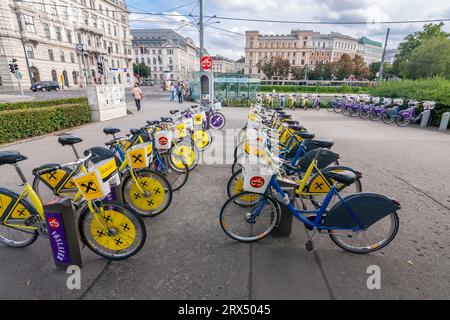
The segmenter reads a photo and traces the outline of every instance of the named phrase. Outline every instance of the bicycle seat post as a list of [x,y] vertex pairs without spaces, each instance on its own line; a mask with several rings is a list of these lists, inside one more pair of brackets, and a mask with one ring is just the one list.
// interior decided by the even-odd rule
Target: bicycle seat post
[[71,146],[78,161],[78,159],[81,159],[81,157],[80,157],[78,152],[75,146],[76,145],[73,145]]
[[13,164],[13,165],[23,185],[27,184],[27,180],[21,169],[17,163]]

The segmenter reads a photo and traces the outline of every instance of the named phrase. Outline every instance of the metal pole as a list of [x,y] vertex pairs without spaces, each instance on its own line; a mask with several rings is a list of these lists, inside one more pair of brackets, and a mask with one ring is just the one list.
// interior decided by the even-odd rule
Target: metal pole
[[23,30],[20,18],[20,14],[16,14],[16,15],[18,22],[20,34],[21,42],[23,49],[26,63],[29,80],[31,85],[33,84],[32,79],[32,77],[30,69],[29,62],[26,50],[25,43],[23,36]]
[[390,28],[387,29],[387,30],[385,43],[383,52],[382,56],[381,63],[379,71],[379,77],[378,81],[380,84],[383,79],[383,76],[384,64],[386,52],[388,40],[389,38]]
[[85,62],[84,54],[84,50],[81,50],[81,55],[83,68],[83,72],[85,83],[86,88],[88,84],[87,77],[87,72]]
[[199,26],[200,50],[200,59],[203,58],[204,44],[204,33],[203,14],[203,0],[199,0],[199,12],[200,10],[199,19]]

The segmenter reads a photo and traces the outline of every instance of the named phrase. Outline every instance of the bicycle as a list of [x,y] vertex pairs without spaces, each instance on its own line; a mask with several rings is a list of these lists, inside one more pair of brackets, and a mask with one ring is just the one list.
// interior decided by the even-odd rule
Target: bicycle
[[[222,230],[230,237],[235,240],[248,243],[258,241],[268,236],[277,226],[280,220],[280,205],[284,205],[290,213],[303,224],[310,233],[305,244],[307,251],[312,251],[314,247],[312,241],[315,234],[328,234],[334,243],[344,250],[355,253],[367,253],[379,250],[388,245],[395,237],[399,228],[399,220],[397,212],[401,207],[397,200],[376,193],[358,193],[342,198],[337,190],[336,185],[340,183],[347,185],[355,181],[356,175],[350,173],[330,172],[322,173],[324,180],[331,179],[335,181],[325,199],[317,210],[298,210],[290,200],[288,195],[279,185],[279,169],[275,166],[270,164],[264,168],[271,170],[271,172],[262,170],[257,172],[247,169],[244,185],[248,191],[237,194],[226,201],[220,210],[219,219]],[[252,199],[252,203],[246,206],[240,206],[237,202],[243,197]],[[340,201],[328,210],[330,201],[336,195]],[[288,181],[292,186],[298,186],[294,181]],[[368,232],[376,228],[374,235]],[[382,236],[376,236],[380,233],[378,229],[382,229]],[[275,164],[276,159],[272,159]]]
[[[148,158],[151,153],[151,145],[136,145],[128,149],[124,161],[121,161],[114,153],[107,149],[99,147],[89,148],[83,153],[94,155],[90,159],[94,164],[107,159],[114,158],[118,169],[121,182],[121,196],[118,200],[123,201],[127,204],[136,212],[143,217],[153,217],[165,212],[170,205],[172,200],[172,191],[171,186],[167,179],[161,174],[153,170],[147,168],[150,162]],[[73,177],[80,172],[76,170],[64,169],[59,169],[59,164],[45,164],[34,170],[33,188],[40,199],[46,200],[48,193],[53,197],[68,197],[72,199],[76,202],[75,186],[73,182]],[[58,138],[58,142],[63,146],[70,146],[78,160],[80,157],[75,144],[82,142],[82,139],[68,135],[63,135]],[[49,177],[45,176],[44,172],[58,167],[56,178],[51,184]],[[84,164],[79,170],[86,170]]]
[[[138,215],[126,204],[115,201],[107,200],[103,197],[93,200],[82,200],[91,190],[95,193],[100,191],[96,189],[98,181],[77,185],[77,193],[73,200],[75,207],[79,213],[78,230],[82,242],[92,251],[98,255],[111,260],[120,260],[128,258],[138,253],[142,248],[146,239],[146,228],[142,218]],[[0,151],[0,165],[13,165],[24,188],[20,194],[14,192],[4,188],[0,188],[0,242],[10,247],[21,248],[31,245],[39,236],[48,237],[48,228],[45,216],[43,204],[38,195],[29,184],[18,163],[28,158],[16,151]],[[40,174],[51,176],[62,171],[66,174],[66,167],[72,173],[64,179],[64,183],[68,183],[77,174],[88,174],[84,164],[91,158],[92,153],[74,162],[55,166],[49,169],[41,170]],[[102,175],[100,179],[105,179]]]

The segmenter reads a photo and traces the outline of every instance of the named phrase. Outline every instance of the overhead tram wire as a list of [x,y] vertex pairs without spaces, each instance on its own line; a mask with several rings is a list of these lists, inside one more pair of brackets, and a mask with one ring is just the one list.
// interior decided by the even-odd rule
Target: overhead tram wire
[[[243,18],[222,16],[210,15],[204,15],[204,18],[214,18],[218,20],[244,21],[248,22],[271,23],[293,24],[328,25],[354,25],[377,24],[406,24],[421,23],[444,22],[450,22],[450,18],[421,19],[411,20],[374,21],[306,21],[284,20],[257,19],[249,18]],[[174,17],[199,17],[199,15],[171,13],[160,13],[146,12],[132,11],[128,10],[128,13],[159,16]],[[64,7],[68,8],[71,6],[58,4],[48,4],[49,6],[56,7]],[[18,2],[41,5],[41,3],[32,2],[34,1],[21,0]],[[98,11],[96,8],[85,8],[77,8],[83,10]],[[111,10],[108,12],[123,12],[123,10]],[[164,11],[170,11],[169,9]]]

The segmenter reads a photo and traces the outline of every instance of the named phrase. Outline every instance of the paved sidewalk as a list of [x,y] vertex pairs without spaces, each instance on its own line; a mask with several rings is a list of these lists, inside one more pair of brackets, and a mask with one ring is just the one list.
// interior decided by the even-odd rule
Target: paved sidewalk
[[21,95],[17,95],[1,94],[1,91],[0,93],[0,103],[17,102],[31,101],[34,100],[34,97],[25,95],[23,98]]
[[[335,138],[334,150],[341,155],[341,163],[355,167],[363,172],[363,190],[379,192],[399,198],[402,204],[400,233],[391,245],[378,253],[365,256],[348,254],[339,249],[327,237],[317,238],[315,252],[307,253],[303,246],[306,238],[303,226],[295,221],[292,237],[286,238],[269,238],[251,245],[238,243],[228,238],[221,230],[218,219],[219,210],[226,199],[226,184],[231,172],[229,165],[202,165],[192,173],[186,186],[175,195],[170,209],[160,216],[146,221],[148,236],[145,248],[136,256],[124,262],[107,262],[83,248],[82,290],[67,291],[65,272],[56,270],[51,259],[48,240],[40,239],[29,248],[18,250],[0,247],[0,298],[73,299],[132,299],[317,299],[444,298],[450,297],[450,226],[449,217],[450,197],[448,185],[450,173],[446,168],[450,157],[450,135],[432,130],[423,130],[416,127],[400,128],[349,117],[323,111],[295,111],[293,117],[319,136]],[[93,146],[102,146],[107,139],[101,129],[106,126],[116,126],[125,130],[168,114],[169,109],[179,108],[178,104],[160,100],[145,100],[142,112],[136,112],[132,103],[127,107],[134,113],[126,117],[70,130],[85,141],[78,146],[80,151]],[[5,147],[21,151],[30,158],[21,165],[29,179],[34,167],[45,163],[73,161],[74,157],[70,148],[59,146],[54,135]],[[246,109],[230,108],[222,110],[228,119],[226,129],[239,129],[245,121]],[[382,290],[367,290],[366,283],[368,275],[365,270],[371,265],[379,265],[382,271]],[[18,190],[17,177],[11,167],[3,165],[0,169],[0,186]],[[230,153],[234,149],[227,145],[225,150]]]

